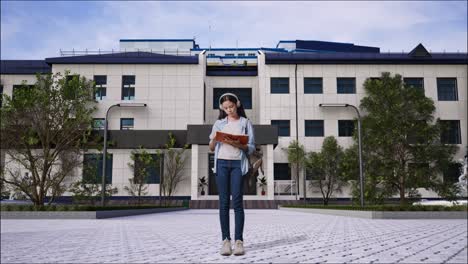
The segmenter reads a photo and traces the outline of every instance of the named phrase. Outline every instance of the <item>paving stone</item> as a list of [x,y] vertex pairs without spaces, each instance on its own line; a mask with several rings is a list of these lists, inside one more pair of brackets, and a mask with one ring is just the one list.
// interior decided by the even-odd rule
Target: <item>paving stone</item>
[[[388,219],[384,220],[366,219],[278,210],[245,210],[244,243],[246,254],[242,256],[222,256],[218,253],[222,245],[218,210],[203,209],[95,220],[51,220],[43,219],[25,220],[1,219],[1,263],[95,263],[99,262],[112,263],[226,263],[467,263],[467,226],[464,220],[421,220]],[[231,209],[230,222],[231,235],[234,239],[234,214]]]

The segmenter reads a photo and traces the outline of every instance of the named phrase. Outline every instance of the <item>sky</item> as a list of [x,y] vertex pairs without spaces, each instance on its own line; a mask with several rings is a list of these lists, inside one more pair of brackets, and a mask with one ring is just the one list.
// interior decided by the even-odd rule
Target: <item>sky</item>
[[201,48],[209,47],[216,48],[245,48],[276,47],[279,40],[314,40],[353,43],[357,45],[380,47],[381,52],[408,52],[421,42],[431,52],[467,52],[467,0],[460,1],[327,1],[292,2],[272,1],[247,2],[215,1],[63,1],[1,1],[1,59],[41,59],[60,56],[60,50],[119,50],[119,39],[194,39]]

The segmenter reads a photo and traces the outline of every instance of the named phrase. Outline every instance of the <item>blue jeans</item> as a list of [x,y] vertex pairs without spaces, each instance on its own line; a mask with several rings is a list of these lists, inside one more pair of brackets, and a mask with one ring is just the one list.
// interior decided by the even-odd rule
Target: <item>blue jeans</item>
[[217,159],[217,166],[216,181],[219,194],[219,212],[222,235],[222,240],[226,239],[231,240],[229,224],[230,196],[232,193],[232,198],[235,215],[235,240],[243,240],[244,213],[243,204],[243,177],[241,169],[241,160],[229,160]]

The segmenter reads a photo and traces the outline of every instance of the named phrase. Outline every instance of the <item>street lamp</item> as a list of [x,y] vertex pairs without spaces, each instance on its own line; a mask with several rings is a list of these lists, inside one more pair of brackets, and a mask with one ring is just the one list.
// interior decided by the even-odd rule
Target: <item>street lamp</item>
[[359,161],[360,181],[360,204],[362,208],[364,205],[364,190],[363,192],[364,186],[364,179],[363,172],[362,157],[361,136],[361,117],[358,108],[353,105],[349,104],[326,103],[321,103],[320,105],[319,103],[319,107],[350,107],[354,108],[357,114],[358,118],[358,135],[359,155]]
[[104,145],[103,154],[102,161],[103,159],[102,174],[102,180],[101,201],[101,205],[104,206],[105,194],[105,186],[106,166],[107,142],[107,134],[108,124],[107,119],[108,121],[108,115],[110,111],[113,107],[145,107],[148,105],[145,103],[118,103],[120,104],[115,104],[110,106],[106,112],[106,115],[104,121]]

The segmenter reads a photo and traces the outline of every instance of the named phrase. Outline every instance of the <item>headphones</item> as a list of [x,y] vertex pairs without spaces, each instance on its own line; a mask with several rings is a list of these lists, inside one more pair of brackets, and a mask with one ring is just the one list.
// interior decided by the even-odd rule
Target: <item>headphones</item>
[[225,110],[222,107],[221,100],[224,96],[229,95],[235,98],[236,98],[237,102],[236,105],[238,109],[241,105],[241,102],[240,101],[236,95],[232,93],[225,93],[223,94],[219,97],[219,109],[221,110]]

